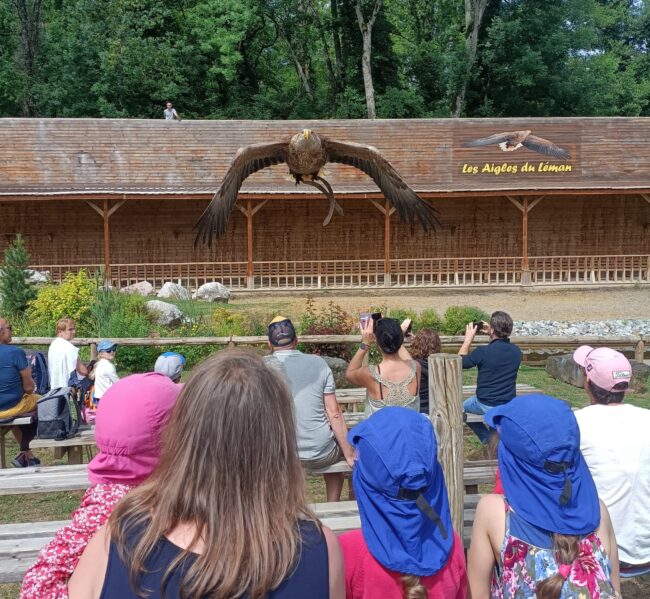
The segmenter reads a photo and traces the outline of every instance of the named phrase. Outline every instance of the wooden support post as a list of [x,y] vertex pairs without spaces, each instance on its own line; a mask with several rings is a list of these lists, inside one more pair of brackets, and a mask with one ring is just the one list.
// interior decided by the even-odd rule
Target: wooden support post
[[461,356],[441,353],[429,356],[429,380],[430,418],[435,430],[438,443],[438,458],[441,464],[447,487],[453,527],[460,535],[464,525],[464,494],[463,467],[464,463],[463,444],[462,391],[462,360]]
[[384,286],[389,287],[391,286],[391,266],[390,243],[390,222],[391,212],[388,200],[385,200],[384,211],[385,230],[384,235]]
[[644,362],[645,350],[645,345],[643,336],[637,343],[635,347],[635,360],[642,363]]
[[91,342],[90,345],[90,360],[96,360],[98,356],[97,346],[97,342]]
[[528,216],[530,212],[545,196],[542,196],[530,201],[528,197],[524,197],[522,201],[510,196],[506,196],[508,200],[512,202],[522,213],[522,255],[521,284],[530,286],[531,282],[528,248]]
[[108,199],[103,199],[103,226],[104,248],[104,283],[111,283],[110,245],[110,240],[109,221],[110,217],[109,210],[109,204]]
[[252,201],[248,198],[246,207],[247,219],[247,277],[249,281],[253,278],[253,216]]

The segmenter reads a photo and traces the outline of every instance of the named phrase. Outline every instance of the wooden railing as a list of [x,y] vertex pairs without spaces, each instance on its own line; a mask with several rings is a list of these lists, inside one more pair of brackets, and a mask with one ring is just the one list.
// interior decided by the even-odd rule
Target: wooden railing
[[[511,341],[519,346],[525,355],[538,355],[570,352],[583,345],[589,345],[593,347],[609,347],[623,352],[634,353],[636,360],[643,361],[646,349],[646,338],[641,335],[628,335],[624,336],[580,336],[576,337],[560,336],[512,336]],[[239,346],[268,346],[267,336],[227,336],[222,337],[116,338],[112,339],[120,346],[145,346],[149,347],[209,345],[234,347]],[[314,344],[359,344],[361,335],[300,335],[299,342]],[[50,344],[54,338],[48,337],[13,337],[12,344],[24,346],[45,346]],[[441,336],[441,350],[445,353],[456,353],[465,339],[461,336]],[[71,343],[78,346],[90,347],[94,351],[99,338],[74,338]],[[487,345],[489,338],[485,335],[480,335],[475,338],[473,346]]]
[[[529,270],[525,272],[522,257],[435,258],[409,259],[395,259],[390,261],[390,276],[386,276],[384,260],[345,260],[261,261],[253,263],[253,276],[247,276],[246,262],[143,263],[111,265],[111,284],[119,288],[146,279],[158,290],[166,281],[179,282],[193,291],[205,282],[218,281],[232,289],[332,289],[398,287],[464,287],[518,285],[527,284],[540,285],[650,283],[650,255],[597,256],[538,256],[529,258]],[[90,272],[104,272],[101,264],[81,264],[77,265],[37,265],[30,268],[48,273],[52,281],[60,282],[66,272],[76,272],[83,268]]]

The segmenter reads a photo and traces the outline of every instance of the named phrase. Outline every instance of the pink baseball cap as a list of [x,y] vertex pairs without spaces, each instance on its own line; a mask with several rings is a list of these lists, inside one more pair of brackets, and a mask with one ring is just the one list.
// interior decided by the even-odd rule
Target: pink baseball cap
[[158,462],[160,450],[161,432],[182,388],[162,373],[147,373],[128,376],[114,383],[105,393],[99,403],[95,424],[95,437],[99,452],[88,465],[88,478],[92,484],[115,484],[136,485],[141,483],[152,473]]
[[616,385],[622,382],[629,383],[632,377],[632,367],[629,361],[622,353],[607,347],[591,348],[593,347],[585,345],[578,348],[573,355],[573,360],[578,364],[584,368],[588,380],[593,382],[598,387],[607,391],[612,391]]

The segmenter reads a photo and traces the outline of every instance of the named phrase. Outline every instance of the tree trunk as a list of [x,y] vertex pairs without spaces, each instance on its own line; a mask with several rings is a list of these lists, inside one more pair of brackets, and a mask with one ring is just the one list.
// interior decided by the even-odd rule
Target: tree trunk
[[333,42],[334,47],[335,65],[336,78],[339,82],[341,90],[342,91],[344,87],[344,77],[343,58],[340,35],[340,27],[338,11],[338,0],[330,0]]
[[478,43],[478,38],[484,14],[488,0],[465,0],[465,36],[466,66],[462,84],[456,99],[456,104],[453,116],[457,118],[461,115],[464,106],[467,89],[476,59]]
[[376,118],[374,87],[372,77],[371,63],[372,41],[372,30],[378,13],[381,8],[383,0],[376,0],[373,9],[370,19],[365,23],[361,5],[361,0],[356,0],[355,9],[358,23],[363,39],[362,68],[368,116],[369,120]]
[[340,81],[337,76],[334,64],[332,63],[329,46],[323,25],[318,12],[318,8],[314,5],[314,1],[312,0],[310,6],[314,21],[319,33],[323,47],[328,75],[332,92],[331,92],[334,97],[341,91]]
[[23,116],[33,118],[36,114],[36,103],[32,92],[32,88],[37,58],[40,45],[40,36],[42,12],[42,0],[13,0],[20,24],[20,58],[26,81],[25,95],[23,99]]

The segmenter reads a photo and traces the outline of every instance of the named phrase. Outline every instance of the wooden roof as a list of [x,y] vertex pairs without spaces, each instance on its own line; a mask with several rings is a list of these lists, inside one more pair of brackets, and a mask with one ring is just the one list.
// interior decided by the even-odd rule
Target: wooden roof
[[[0,119],[0,200],[42,198],[115,196],[122,197],[208,197],[215,191],[238,147],[282,139],[306,127],[336,139],[376,146],[415,190],[427,196],[468,193],[479,195],[501,193],[562,193],[578,190],[606,193],[642,193],[650,189],[650,118],[521,118],[511,119],[332,120],[326,121],[185,121],[101,119]],[[465,148],[462,142],[496,133],[526,129],[570,151],[572,157],[567,161],[546,157],[523,147],[513,152],[502,152],[497,145]],[[314,195],[313,187],[296,186],[289,180],[286,166],[279,165],[254,174],[245,182],[241,192],[249,197],[293,194]],[[378,191],[372,180],[352,167],[328,164],[325,174],[337,194],[376,196]]]

